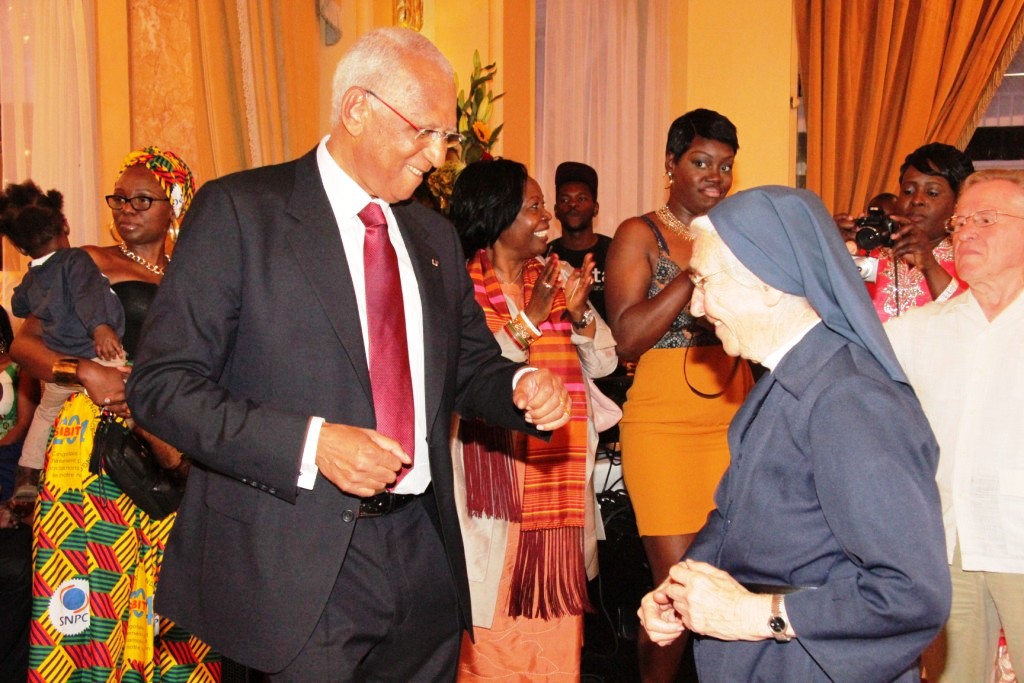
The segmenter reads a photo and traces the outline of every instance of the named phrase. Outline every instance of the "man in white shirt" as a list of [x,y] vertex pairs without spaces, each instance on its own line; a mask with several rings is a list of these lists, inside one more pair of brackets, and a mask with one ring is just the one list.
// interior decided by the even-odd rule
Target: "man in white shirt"
[[891,342],[917,393],[940,444],[940,461],[937,475],[953,586],[953,609],[943,632],[922,658],[930,681],[958,682],[990,680],[1000,626],[1004,629],[1011,657],[1024,657],[1024,357],[1021,346],[1024,330],[1024,171],[991,169],[977,172],[965,181],[948,229],[952,232],[957,273],[971,288],[960,297],[920,308],[886,324]]
[[454,680],[461,631],[471,623],[466,568],[454,500],[448,429],[453,412],[536,434],[564,425],[572,406],[559,380],[545,370],[532,371],[503,359],[473,294],[456,232],[440,215],[407,200],[430,169],[441,164],[450,145],[457,143],[453,70],[435,46],[416,32],[394,28],[369,32],[342,58],[335,75],[331,134],[298,161],[246,171],[209,182],[198,192],[149,318],[128,389],[129,406],[138,422],[186,451],[195,462],[162,569],[155,608],[235,661],[269,673],[271,682]]

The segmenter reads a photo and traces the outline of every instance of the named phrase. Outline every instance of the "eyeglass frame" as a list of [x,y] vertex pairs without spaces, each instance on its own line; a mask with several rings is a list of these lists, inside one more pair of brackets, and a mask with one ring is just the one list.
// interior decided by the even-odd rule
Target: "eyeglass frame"
[[371,96],[380,102],[403,121],[416,131],[416,135],[413,140],[417,142],[425,138],[432,142],[445,141],[445,149],[452,149],[464,142],[465,136],[460,133],[422,127],[415,124],[385,100],[371,90],[362,87],[363,92]]
[[698,277],[691,270],[688,274],[688,276],[695,289],[699,289],[702,293],[706,292],[705,283],[711,278],[717,275],[725,273],[735,268],[734,264],[718,271]]
[[[112,194],[104,197],[108,207],[115,211],[122,211],[125,205],[130,204],[134,211],[141,212],[148,211],[152,206],[152,202],[159,201],[170,202],[168,198],[151,197],[144,195],[138,195],[131,197],[125,197],[120,195]],[[146,200],[143,208],[137,205],[135,200]],[[111,202],[114,201],[121,206],[115,206]]]
[[[1001,216],[1024,220],[1024,216],[1019,216],[991,209],[983,209],[965,216],[961,216],[954,214],[949,217],[944,226],[947,233],[951,235],[955,235],[965,227],[967,221],[971,220],[977,229],[984,229],[998,223]],[[991,214],[995,217],[992,221],[984,225],[979,224],[975,217],[982,214]],[[958,226],[953,224],[958,222]]]

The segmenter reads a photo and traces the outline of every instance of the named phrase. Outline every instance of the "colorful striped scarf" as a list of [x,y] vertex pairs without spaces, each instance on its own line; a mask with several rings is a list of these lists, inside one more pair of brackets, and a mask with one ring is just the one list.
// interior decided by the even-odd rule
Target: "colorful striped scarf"
[[[543,335],[529,347],[530,366],[548,369],[562,380],[574,405],[569,423],[552,433],[550,442],[531,437],[526,440],[525,453],[513,447],[515,440],[508,431],[493,429],[479,423],[463,423],[462,432],[468,503],[471,514],[510,520],[521,523],[520,540],[511,584],[509,615],[548,618],[582,614],[588,608],[583,543],[585,519],[587,436],[586,398],[581,367],[571,334],[564,293],[560,289],[555,295],[549,317],[538,326]],[[496,334],[512,319],[504,295],[485,250],[481,250],[467,263],[477,302],[482,306],[489,329]],[[531,259],[523,269],[524,302],[528,304],[543,266],[541,262]],[[525,457],[526,471],[521,503],[512,457]]]

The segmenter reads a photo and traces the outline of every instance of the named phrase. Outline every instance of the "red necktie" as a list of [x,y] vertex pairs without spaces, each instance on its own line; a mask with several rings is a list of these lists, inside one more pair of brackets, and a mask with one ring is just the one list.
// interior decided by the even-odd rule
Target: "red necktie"
[[[357,215],[366,228],[363,249],[367,321],[369,338],[369,370],[378,432],[396,440],[410,457],[414,457],[414,406],[403,299],[396,253],[389,238],[387,223],[380,205],[371,202]],[[410,468],[403,468],[398,477],[397,484]]]

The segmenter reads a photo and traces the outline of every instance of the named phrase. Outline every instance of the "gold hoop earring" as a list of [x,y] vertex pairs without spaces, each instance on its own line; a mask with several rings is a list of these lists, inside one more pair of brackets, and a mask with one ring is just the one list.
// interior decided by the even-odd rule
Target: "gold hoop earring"
[[121,244],[123,241],[117,232],[116,233],[115,224],[112,219],[108,225],[109,232],[115,244]]
[[667,180],[666,184],[663,189],[670,189],[674,183],[674,179],[673,175],[671,171],[666,171],[664,174]]
[[178,220],[175,219],[171,221],[168,230],[168,234],[171,240],[172,244],[176,244],[179,234],[180,226]]

